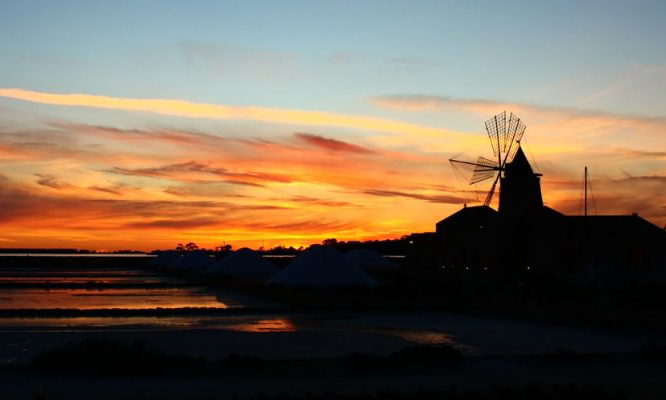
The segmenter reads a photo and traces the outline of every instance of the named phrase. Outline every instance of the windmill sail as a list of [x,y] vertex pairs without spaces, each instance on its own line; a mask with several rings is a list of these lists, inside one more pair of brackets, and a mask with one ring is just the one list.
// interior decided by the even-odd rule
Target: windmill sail
[[507,139],[509,143],[506,156],[505,157],[505,164],[508,160],[512,160],[516,153],[520,145],[521,140],[525,131],[526,127],[518,117],[511,113],[508,126],[507,135]]
[[506,140],[506,110],[485,122],[486,130],[488,134],[495,157],[496,156],[500,155],[501,152],[505,151],[504,147],[504,143]]
[[487,179],[493,178],[498,168],[497,162],[483,157],[479,156],[472,176],[470,181],[470,185],[478,183]]

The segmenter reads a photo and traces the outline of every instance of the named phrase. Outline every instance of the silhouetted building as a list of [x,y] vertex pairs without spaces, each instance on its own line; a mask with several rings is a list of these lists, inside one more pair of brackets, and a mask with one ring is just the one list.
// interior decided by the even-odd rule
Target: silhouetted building
[[454,267],[497,269],[507,272],[534,269],[573,279],[583,277],[591,266],[598,271],[606,271],[600,275],[625,278],[629,275],[637,276],[651,268],[666,269],[666,265],[657,265],[666,261],[666,232],[636,214],[625,216],[566,216],[544,205],[540,185],[540,174],[534,172],[520,146],[512,160],[501,172],[499,206],[497,211],[487,206],[466,207],[437,223],[435,234],[420,234],[412,239],[413,253],[421,252],[422,262],[418,265],[441,268],[449,266]]

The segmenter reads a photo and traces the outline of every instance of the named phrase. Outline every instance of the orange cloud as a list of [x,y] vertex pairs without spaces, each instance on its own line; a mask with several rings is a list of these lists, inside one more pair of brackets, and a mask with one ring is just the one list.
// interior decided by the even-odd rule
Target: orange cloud
[[364,130],[378,131],[390,133],[410,133],[415,135],[438,136],[444,136],[455,133],[448,130],[372,117],[345,115],[325,112],[255,107],[230,106],[190,102],[182,100],[168,99],[135,99],[83,94],[55,94],[11,88],[0,88],[0,96],[37,103],[67,106],[75,106],[132,111],[152,112],[158,114],[192,118],[255,120],[272,123],[305,125],[312,126],[336,126]]
[[170,178],[183,181],[204,182],[210,181],[214,178],[213,182],[219,182],[223,177],[225,182],[255,186],[262,186],[261,182],[276,182],[287,183],[292,182],[294,178],[281,174],[257,172],[235,172],[224,168],[211,166],[209,163],[203,163],[195,161],[190,161],[183,163],[173,164],[157,167],[132,169],[116,167],[108,172],[116,173],[116,174],[141,176],[163,178]]
[[369,154],[373,153],[373,151],[364,147],[338,140],[324,137],[323,136],[307,133],[302,133],[300,132],[295,134],[299,139],[314,146],[333,151],[349,152],[354,153]]
[[[407,130],[395,135],[377,131],[353,141],[331,136],[331,130],[308,128],[306,134],[293,134],[293,128],[276,137],[250,130],[230,137],[188,129],[156,128],[121,129],[94,125],[52,122],[44,128],[27,129],[0,127],[0,153],[6,178],[0,179],[0,241],[34,246],[61,247],[164,249],[186,239],[210,248],[224,241],[248,246],[315,243],[332,236],[341,239],[366,239],[396,237],[409,233],[432,230],[436,221],[459,209],[464,202],[473,203],[475,187],[467,186],[464,178],[459,186],[447,162],[453,153],[464,152],[463,159],[490,153],[481,117],[475,134],[426,136]],[[522,106],[520,114],[528,126],[526,145],[539,164],[546,202],[558,210],[576,214],[582,166],[590,164],[599,213],[640,213],[661,226],[666,215],[663,178],[666,174],[662,121]],[[508,105],[497,101],[474,104],[448,104],[461,112],[482,112],[485,118]],[[224,118],[242,118],[247,108],[232,108]],[[339,123],[346,123],[345,116],[323,113]],[[480,184],[476,201],[483,200],[485,188]],[[623,132],[636,132],[640,135],[624,140]],[[435,99],[428,99],[430,110],[437,110]],[[127,100],[148,106],[152,100]]]

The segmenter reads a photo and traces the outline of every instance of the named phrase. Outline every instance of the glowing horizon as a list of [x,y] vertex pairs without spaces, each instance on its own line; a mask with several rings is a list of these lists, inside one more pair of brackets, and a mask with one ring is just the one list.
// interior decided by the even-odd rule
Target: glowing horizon
[[[416,7],[407,2],[357,4],[353,16],[343,4],[295,2],[287,14],[278,4],[245,2],[230,8],[220,4],[158,7],[150,1],[134,4],[130,10],[119,4],[42,3],[40,14],[23,4],[0,4],[0,11],[9,18],[0,30],[3,37],[0,94],[0,247],[22,247],[153,250],[191,241],[209,249],[227,242],[236,247],[303,246],[327,239],[360,240],[395,238],[415,232],[433,231],[436,223],[464,205],[481,203],[490,184],[467,185],[471,170],[455,175],[448,158],[493,158],[483,123],[500,111],[515,112],[527,126],[523,145],[533,166],[543,173],[542,190],[546,204],[566,214],[578,214],[583,166],[589,166],[599,214],[630,214],[636,212],[661,228],[666,222],[666,73],[666,64],[654,35],[666,30],[660,18],[664,5],[623,8],[615,4],[601,16],[593,5],[578,5],[575,15],[566,14],[567,7],[524,4],[485,5],[482,13],[473,3],[450,7],[436,2]],[[494,31],[495,16],[509,13],[524,22]],[[487,42],[495,34],[502,45]]]

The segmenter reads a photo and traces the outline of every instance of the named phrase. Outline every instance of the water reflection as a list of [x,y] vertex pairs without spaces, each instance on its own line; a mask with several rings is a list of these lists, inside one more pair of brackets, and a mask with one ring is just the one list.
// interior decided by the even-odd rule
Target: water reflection
[[148,289],[144,288],[134,289],[0,289],[0,309],[54,309],[58,308],[79,309],[102,309],[115,308],[138,309],[194,307],[213,307],[224,308],[238,306],[233,304],[227,304],[215,293],[204,289],[187,287],[183,288]]
[[464,345],[455,341],[452,335],[436,331],[426,330],[413,330],[391,329],[387,329],[385,330],[375,330],[376,332],[387,333],[404,339],[416,344],[437,346],[442,345],[449,345],[461,351],[466,354],[477,354],[477,349],[471,346]]
[[263,317],[255,316],[233,317],[203,317],[175,316],[173,317],[78,317],[50,318],[0,318],[0,331],[44,331],[53,330],[62,331],[113,330],[134,331],[162,329],[168,330],[181,329],[215,329],[231,331],[254,333],[289,332],[294,332],[298,330],[296,324],[288,317]]
[[109,309],[113,308],[134,309],[204,307],[226,308],[231,307],[241,307],[247,304],[252,304],[251,299],[240,299],[234,295],[200,287],[182,286],[183,280],[164,276],[156,272],[133,268],[109,267],[105,265],[70,267],[59,265],[52,265],[48,267],[27,266],[23,267],[7,267],[0,269],[0,309],[55,309],[59,308],[87,310],[92,309]]
[[[431,331],[400,330],[388,330],[384,332],[391,333],[406,340],[417,343],[427,345],[437,345],[452,344],[453,342],[451,336],[443,333]],[[382,332],[380,329],[378,332]]]
[[122,269],[118,270],[110,269],[88,269],[78,268],[74,269],[44,268],[4,268],[0,270],[0,285],[5,286],[63,284],[94,284],[98,285],[109,284],[114,284],[118,285],[127,284],[171,284],[182,283],[182,280],[163,276],[146,271]]
[[244,332],[267,333],[268,332],[293,332],[298,330],[292,320],[283,317],[281,318],[277,318],[261,319],[238,324],[229,325],[227,328],[233,330]]

